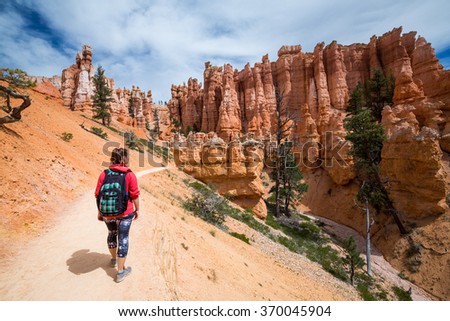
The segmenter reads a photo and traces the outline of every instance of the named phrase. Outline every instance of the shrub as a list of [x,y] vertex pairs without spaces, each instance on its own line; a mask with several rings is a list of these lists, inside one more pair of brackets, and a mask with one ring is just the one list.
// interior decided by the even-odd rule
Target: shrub
[[91,127],[91,131],[96,135],[104,139],[107,139],[108,134],[104,132],[102,128],[95,127]]
[[138,138],[133,131],[127,131],[129,132],[125,132],[123,136],[125,141],[125,144],[128,148],[133,149],[137,148],[138,142],[139,142]]
[[354,275],[356,270],[363,267],[365,262],[364,261],[360,256],[360,252],[359,251],[355,240],[353,236],[351,236],[347,239],[346,239],[344,248],[345,250],[345,258],[343,259],[343,263],[347,266],[350,274],[350,281],[353,286],[354,283]]
[[228,233],[232,236],[241,240],[248,244],[250,244],[249,238],[246,235],[234,232],[232,232]]
[[202,193],[203,194],[212,193],[211,189],[206,185],[200,182],[196,181],[189,183],[190,188],[191,187],[198,192]]
[[192,212],[197,216],[208,222],[217,226],[222,226],[225,219],[225,215],[220,211],[220,207],[224,200],[219,196],[213,193],[206,194],[199,192],[195,192],[193,196],[190,200],[184,202],[184,208]]
[[412,301],[412,299],[411,294],[407,291],[406,291],[399,287],[395,286],[393,286],[392,289],[394,293],[397,297],[399,301]]
[[62,140],[66,141],[64,142],[68,142],[73,138],[73,134],[71,133],[63,132],[61,136]]

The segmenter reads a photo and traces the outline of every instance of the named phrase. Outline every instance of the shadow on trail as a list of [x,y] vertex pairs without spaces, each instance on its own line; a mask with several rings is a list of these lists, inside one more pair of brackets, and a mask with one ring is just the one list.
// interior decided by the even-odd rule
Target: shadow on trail
[[13,136],[15,137],[23,140],[23,137],[15,131],[7,127],[2,124],[0,124],[0,130],[11,136]]
[[88,249],[83,249],[75,252],[72,255],[66,262],[69,271],[77,275],[89,273],[99,268],[103,269],[107,275],[114,279],[116,275],[116,269],[110,266],[110,255],[102,253],[92,252]]

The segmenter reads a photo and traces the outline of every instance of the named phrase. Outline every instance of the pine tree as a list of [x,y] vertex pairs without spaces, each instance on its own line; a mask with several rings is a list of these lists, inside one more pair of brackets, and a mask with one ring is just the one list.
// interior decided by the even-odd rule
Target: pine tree
[[124,133],[124,141],[126,146],[131,149],[136,149],[138,146],[139,142],[138,138],[134,132],[132,131],[128,131]]
[[130,114],[131,118],[134,118],[135,117],[133,107],[132,101],[133,101],[131,93],[128,100],[128,108],[129,116]]
[[109,88],[106,81],[106,77],[104,75],[104,69],[100,66],[99,66],[95,75],[93,78],[94,87],[94,94],[92,97],[93,101],[94,113],[94,119],[101,119],[103,125],[109,125],[111,120],[110,106],[109,102],[113,101],[112,94],[112,89]]
[[357,245],[355,239],[351,235],[345,242],[344,249],[346,253],[345,257],[343,259],[343,263],[348,266],[350,275],[350,281],[353,286],[354,283],[354,277],[356,270],[363,267],[364,265],[364,260],[360,257],[360,253],[357,247]]
[[[286,153],[284,162],[281,169],[281,175],[280,194],[280,203],[283,204],[282,211],[286,216],[290,216],[290,206],[294,200],[300,200],[302,195],[307,191],[307,185],[302,182],[303,176],[297,165],[294,154],[292,152],[289,147],[283,147],[289,149]],[[289,146],[288,142],[284,144]]]
[[358,83],[356,87],[352,93],[351,93],[349,101],[347,107],[346,111],[352,114],[356,114],[360,111],[362,110],[365,105],[364,92],[365,89],[361,83]]
[[154,142],[158,140],[160,132],[160,124],[159,111],[156,106],[155,109],[153,113],[153,125],[149,122],[146,123],[146,130],[148,131],[147,138]]
[[402,234],[406,234],[406,229],[400,219],[390,199],[380,174],[381,153],[385,139],[384,130],[380,122],[383,108],[389,103],[392,103],[393,91],[395,81],[391,73],[386,79],[382,70],[374,70],[372,78],[362,86],[358,86],[352,93],[348,110],[349,114],[344,120],[344,126],[347,131],[346,139],[352,143],[352,147],[350,152],[354,159],[356,173],[360,184],[360,189],[357,196],[359,201],[363,202],[367,201],[375,210],[379,214],[383,209],[387,210],[392,214],[399,229]]
[[365,99],[366,104],[372,111],[373,115],[378,122],[381,121],[383,108],[387,105],[392,104],[392,99],[394,91],[395,83],[394,77],[391,73],[386,77],[381,69],[374,69],[372,72],[372,78],[367,82],[365,90]]
[[375,121],[371,111],[366,108],[354,115],[344,120],[344,125],[348,133],[346,139],[352,143],[351,155],[353,155],[357,176],[362,183],[358,194],[358,198],[362,203],[367,199],[369,203],[378,213],[389,204],[389,198],[380,177],[380,170],[379,165],[381,161],[381,152],[385,137],[383,128],[381,124]]
[[155,107],[153,115],[154,120],[153,133],[154,131],[153,137],[154,135],[154,140],[156,140],[159,138],[160,130],[160,121],[159,112],[158,108]]
[[271,190],[274,195],[275,203],[275,216],[277,217],[283,214],[290,217],[290,206],[293,200],[300,198],[307,188],[306,184],[301,183],[303,177],[299,169],[292,152],[293,144],[289,139],[289,135],[296,124],[296,118],[290,112],[287,106],[283,105],[283,97],[276,88],[276,105],[277,109],[276,114],[276,147],[273,170],[271,176],[275,183]]

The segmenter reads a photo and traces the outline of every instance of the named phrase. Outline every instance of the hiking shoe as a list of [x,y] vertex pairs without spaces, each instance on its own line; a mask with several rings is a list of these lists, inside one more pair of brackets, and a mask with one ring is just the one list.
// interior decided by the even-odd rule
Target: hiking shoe
[[110,266],[113,268],[116,268],[117,266],[117,259],[115,259],[111,258],[110,262]]
[[116,283],[122,282],[131,272],[132,271],[131,267],[126,267],[128,268],[125,268],[120,272],[117,273],[116,278]]

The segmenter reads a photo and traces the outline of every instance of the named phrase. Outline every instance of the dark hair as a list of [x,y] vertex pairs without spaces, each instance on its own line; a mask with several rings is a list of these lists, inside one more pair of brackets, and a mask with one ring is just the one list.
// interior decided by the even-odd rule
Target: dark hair
[[111,164],[121,164],[125,165],[128,164],[129,159],[128,155],[128,150],[123,148],[115,148],[112,152],[110,162],[111,160]]

